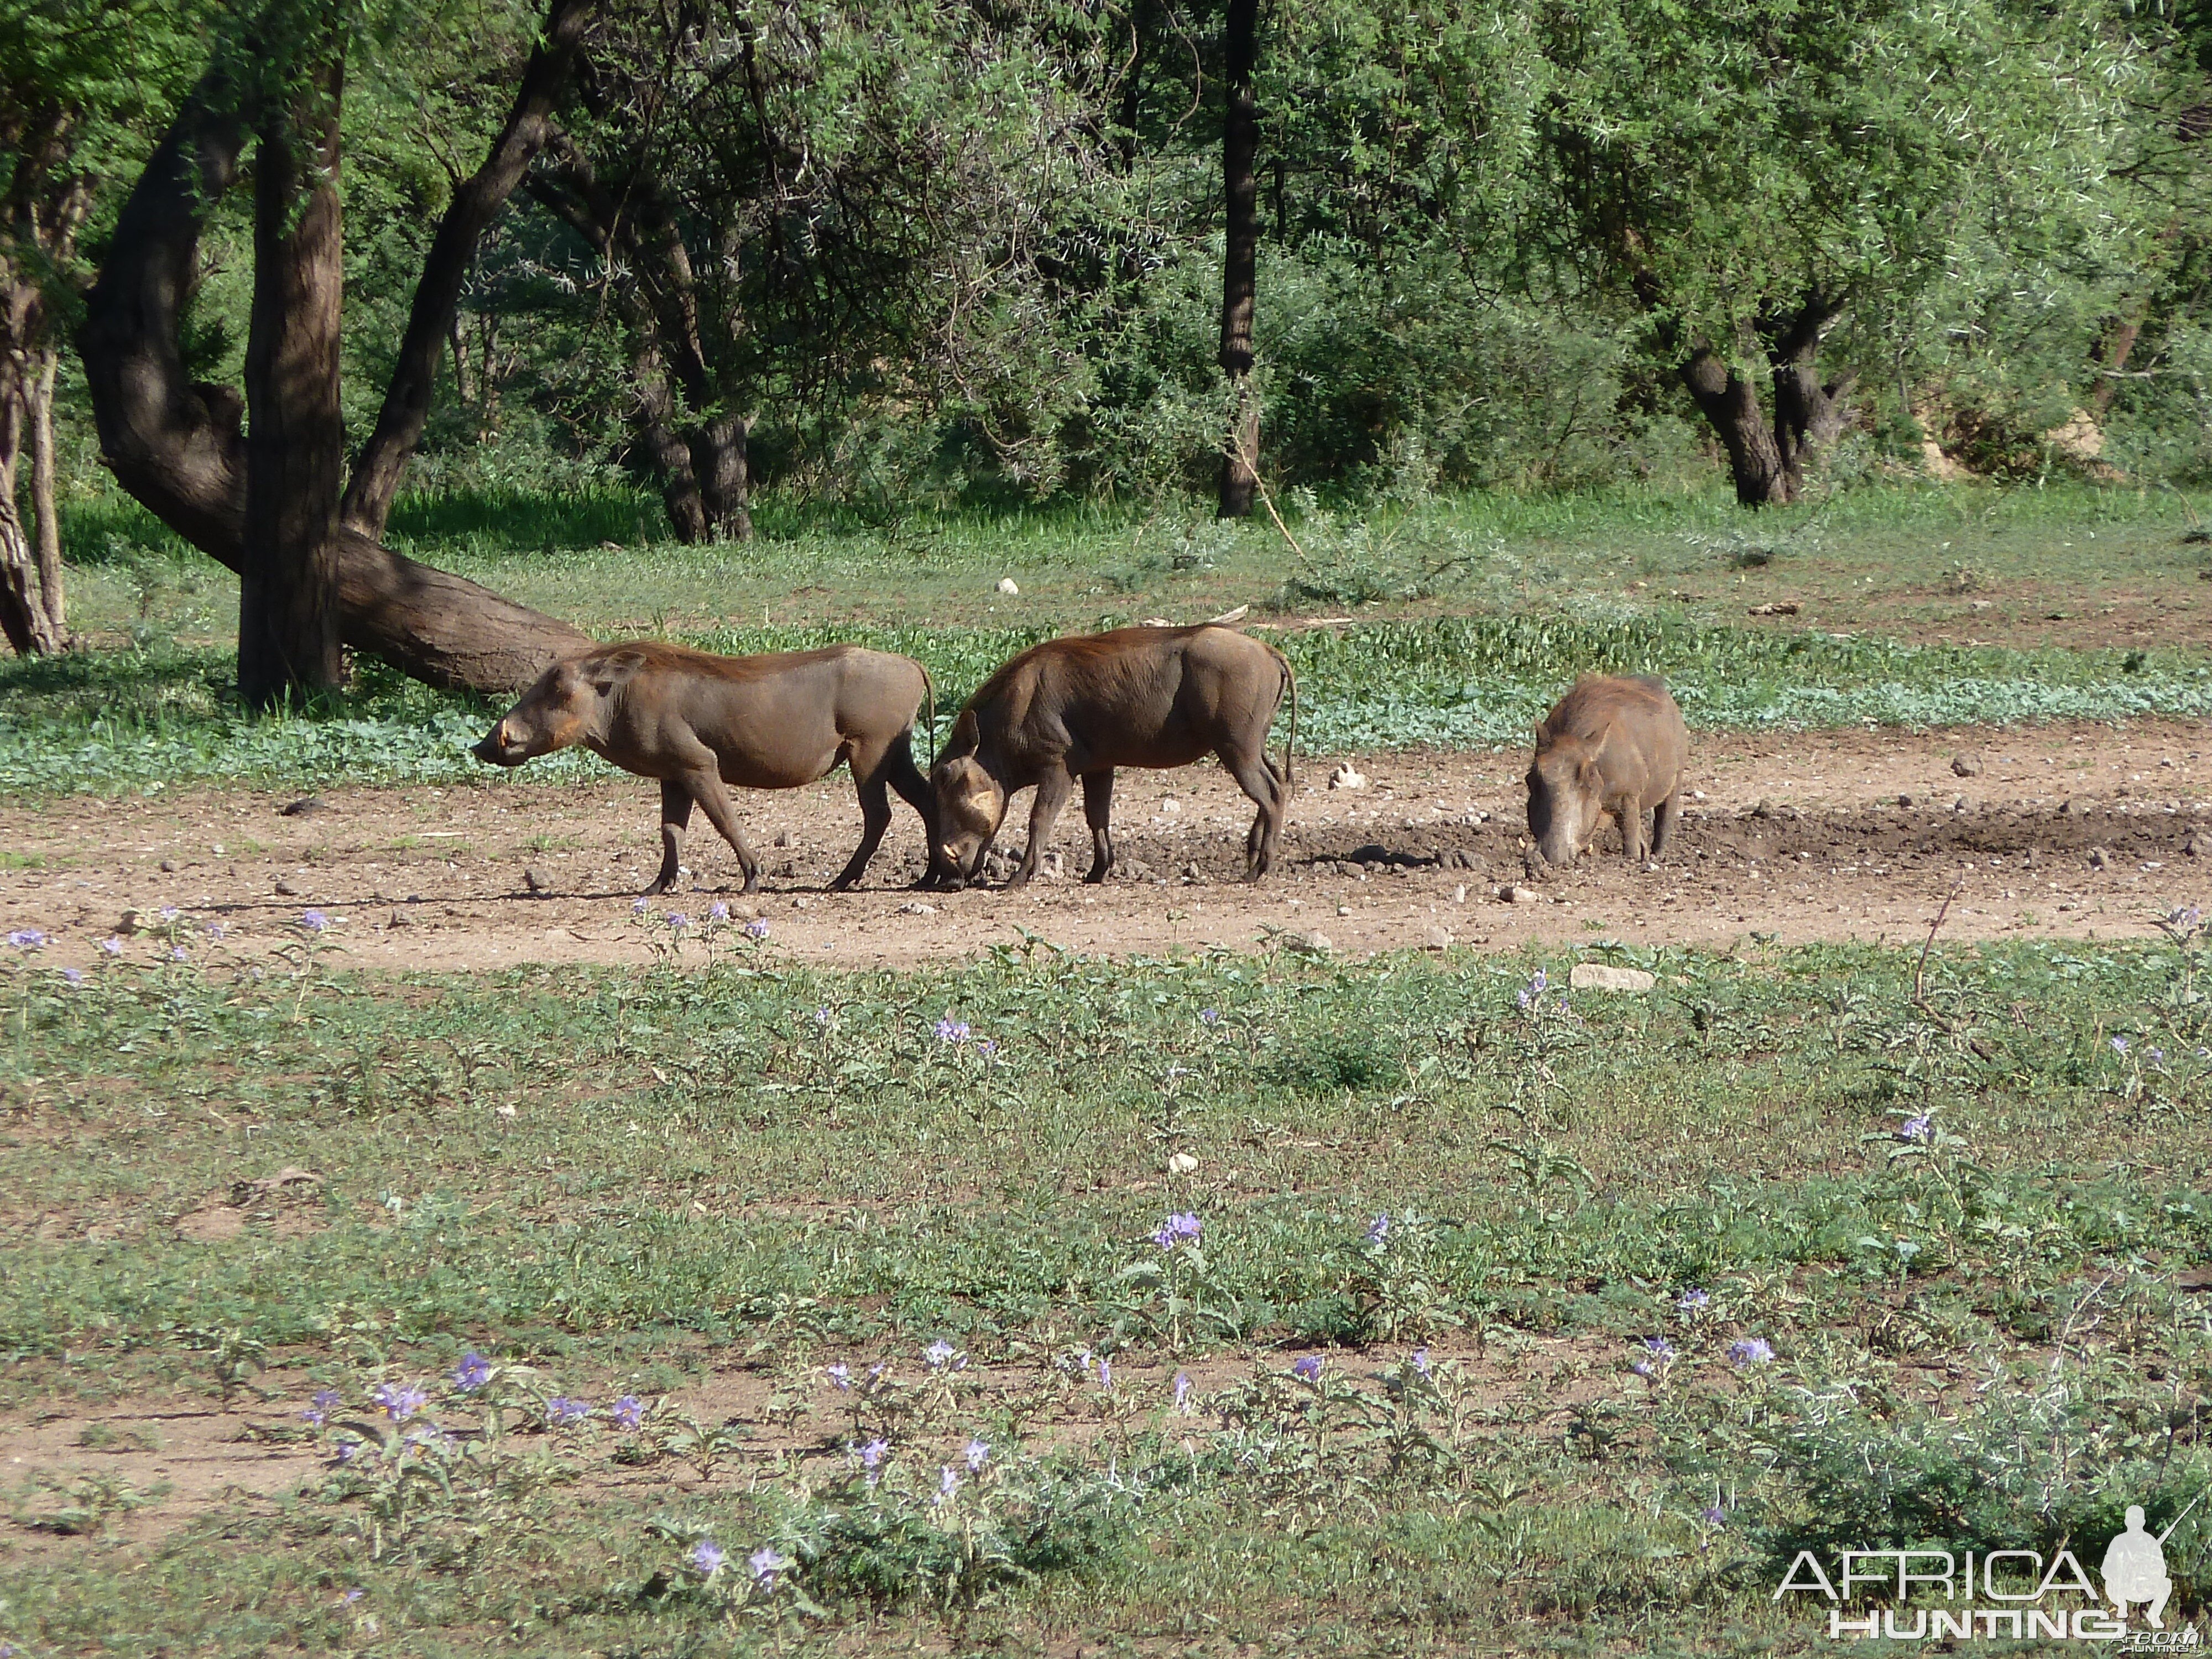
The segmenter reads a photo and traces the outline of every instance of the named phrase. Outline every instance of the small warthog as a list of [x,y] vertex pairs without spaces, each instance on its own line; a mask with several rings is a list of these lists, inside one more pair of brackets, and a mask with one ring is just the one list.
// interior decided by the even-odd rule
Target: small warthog
[[845,645],[805,652],[726,658],[649,641],[606,646],[551,666],[472,752],[485,762],[508,767],[580,743],[621,769],[661,782],[663,861],[648,894],[665,892],[678,877],[683,836],[696,802],[736,853],[750,893],[759,885],[759,863],[739,833],[724,785],[757,789],[793,789],[819,780],[842,762],[850,764],[864,818],[862,842],[832,886],[842,890],[859,878],[891,823],[887,789],[895,789],[921,817],[931,848],[936,845],[933,804],[912,756],[909,736],[919,708],[934,691],[921,665],[901,656]]
[[[1016,791],[1035,785],[1027,848],[1007,887],[1020,888],[1033,877],[1075,780],[1080,777],[1095,857],[1085,880],[1101,883],[1114,863],[1109,816],[1115,768],[1178,768],[1213,752],[1259,809],[1247,842],[1247,873],[1255,879],[1272,867],[1290,793],[1297,694],[1290,665],[1278,650],[1227,628],[1137,627],[1044,643],[1021,653],[998,670],[963,709],[930,779],[939,815],[938,869],[955,890],[975,878]],[[1271,724],[1287,695],[1291,722],[1280,769],[1264,752]]]
[[[1680,712],[1661,680],[1647,678],[1589,678],[1578,683],[1534,729],[1535,755],[1527,778],[1528,824],[1543,859],[1554,865],[1571,864],[1589,848],[1601,817],[1610,814],[1620,826],[1626,858],[1638,863],[1663,853],[1679,817],[1678,794],[1686,763],[1687,738]],[[1654,813],[1648,852],[1643,818],[1647,810]]]

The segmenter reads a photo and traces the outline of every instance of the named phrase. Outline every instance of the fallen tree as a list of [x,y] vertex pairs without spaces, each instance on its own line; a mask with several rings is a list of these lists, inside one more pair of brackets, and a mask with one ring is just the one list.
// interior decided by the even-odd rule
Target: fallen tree
[[[188,380],[179,332],[199,276],[199,241],[216,203],[237,183],[253,122],[218,58],[181,106],[124,206],[77,337],[104,459],[125,489],[194,547],[236,572],[247,568],[248,442],[240,423],[246,403],[236,388]],[[511,111],[478,172],[457,189],[427,254],[409,327],[376,428],[354,469],[353,483],[322,535],[341,641],[430,684],[499,694],[526,686],[552,661],[595,643],[578,629],[386,548],[379,538],[407,463],[422,435],[437,361],[465,270],[481,235],[550,134],[550,116],[593,9],[591,0],[550,0],[544,36],[528,60]],[[335,289],[313,289],[310,303],[336,305]]]

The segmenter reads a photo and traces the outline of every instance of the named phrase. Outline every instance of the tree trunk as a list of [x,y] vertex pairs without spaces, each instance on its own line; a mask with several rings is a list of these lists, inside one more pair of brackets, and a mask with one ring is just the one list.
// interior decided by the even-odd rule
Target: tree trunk
[[1845,400],[1856,376],[1849,373],[1833,382],[1823,383],[1816,364],[1820,346],[1844,309],[1842,302],[1828,298],[1815,288],[1794,313],[1763,319],[1759,326],[1771,368],[1775,397],[1774,438],[1787,481],[1788,499],[1794,500],[1802,492],[1806,458],[1833,443],[1841,434],[1845,416]]
[[694,471],[699,478],[711,538],[741,542],[751,539],[752,529],[749,508],[748,443],[749,424],[744,418],[725,414],[707,421],[691,440]]
[[[356,459],[341,511],[347,526],[372,538],[381,535],[405,470],[427,422],[438,368],[460,295],[483,234],[553,133],[551,111],[568,82],[586,27],[597,9],[597,0],[550,0],[543,40],[532,52],[506,122],[478,171],[458,188],[433,238],[376,426]],[[480,366],[479,385],[489,384],[488,362]]]
[[[42,596],[38,553],[22,523],[17,501],[18,467],[26,436],[37,425],[33,405],[41,381],[51,395],[51,353],[43,371],[32,366],[33,354],[15,349],[0,357],[0,632],[18,655],[40,654],[57,649],[61,641]],[[37,464],[34,439],[33,472],[35,480]]]
[[654,330],[632,319],[633,337],[637,343],[632,374],[636,401],[639,441],[659,476],[672,532],[683,544],[698,544],[708,539],[709,520],[690,449],[676,430],[675,401]]
[[[198,241],[205,218],[235,178],[245,136],[240,119],[227,112],[220,69],[215,69],[185,101],[124,206],[98,280],[88,297],[78,342],[105,460],[126,490],[193,546],[235,571],[242,565],[246,466],[239,396],[228,388],[186,381],[179,344],[179,324],[198,280]],[[428,684],[501,694],[526,687],[552,661],[591,647],[590,635],[460,578],[402,557],[343,525],[333,538],[341,636],[345,645],[378,656]]]
[[1224,118],[1223,157],[1225,208],[1225,245],[1219,362],[1231,387],[1231,413],[1220,465],[1218,514],[1223,518],[1243,518],[1252,511],[1255,490],[1260,410],[1249,380],[1254,360],[1253,339],[1258,230],[1256,162],[1258,126],[1255,84],[1257,0],[1228,0],[1224,49]]
[[334,61],[316,72],[295,108],[270,116],[260,129],[255,168],[255,264],[249,339],[245,365],[247,417],[238,657],[240,692],[250,707],[264,708],[339,685],[344,676],[336,606],[337,572],[333,539],[343,476],[343,428],[340,402],[340,337],[343,306],[343,217],[337,191],[343,65]]
[[1793,499],[1794,489],[1776,438],[1762,415],[1756,386],[1707,347],[1697,347],[1680,372],[1684,384],[1719,438],[1728,455],[1739,503],[1750,507],[1784,504]]
[[28,412],[33,537],[40,598],[49,633],[57,649],[68,644],[64,572],[56,493],[56,461],[53,434],[52,408],[59,354],[50,347],[42,352],[45,364],[32,386]]

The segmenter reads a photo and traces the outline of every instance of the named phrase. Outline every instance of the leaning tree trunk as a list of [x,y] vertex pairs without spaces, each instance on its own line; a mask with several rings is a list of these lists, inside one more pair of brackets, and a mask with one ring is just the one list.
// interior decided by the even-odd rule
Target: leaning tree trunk
[[1841,435],[1846,413],[1845,401],[1856,377],[1850,372],[1831,382],[1821,380],[1817,362],[1820,344],[1844,310],[1844,305],[1814,289],[1795,312],[1762,320],[1759,325],[1771,367],[1775,398],[1773,423],[1775,441],[1787,482],[1788,499],[1794,500],[1802,492],[1806,459],[1832,444]]
[[294,108],[271,115],[259,132],[255,169],[255,263],[249,340],[245,365],[247,417],[238,657],[240,693],[250,707],[265,708],[341,684],[343,672],[336,605],[337,559],[333,538],[343,476],[343,427],[340,404],[340,335],[343,308],[343,219],[337,192],[343,66],[334,61],[316,72]]
[[1685,385],[1727,452],[1739,503],[1751,507],[1787,504],[1796,493],[1781,449],[1762,412],[1755,383],[1743,378],[1734,367],[1707,347],[1699,346],[1680,370]]
[[1251,383],[1258,230],[1256,162],[1258,126],[1255,84],[1257,0],[1231,0],[1227,9],[1224,64],[1225,111],[1222,152],[1226,216],[1219,363],[1231,385],[1231,416],[1219,470],[1218,517],[1247,517],[1252,510],[1256,487],[1260,411]]
[[[105,460],[125,489],[193,546],[235,571],[243,564],[246,460],[235,392],[186,380],[178,327],[198,280],[198,241],[206,217],[235,178],[246,134],[238,117],[228,113],[218,69],[185,102],[124,206],[77,337]],[[332,538],[342,641],[431,684],[504,693],[526,685],[550,663],[595,643],[582,632],[468,581],[396,555],[355,527],[341,525]]]

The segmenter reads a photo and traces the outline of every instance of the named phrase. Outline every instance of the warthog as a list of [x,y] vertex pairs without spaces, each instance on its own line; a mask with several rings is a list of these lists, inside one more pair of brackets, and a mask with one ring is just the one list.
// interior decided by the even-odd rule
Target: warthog
[[805,652],[726,658],[650,641],[607,646],[551,666],[472,751],[483,761],[507,767],[579,743],[625,770],[661,781],[663,862],[647,895],[663,893],[678,879],[683,837],[696,802],[737,854],[750,894],[759,886],[759,863],[739,832],[724,787],[786,790],[814,782],[842,761],[851,768],[864,817],[863,840],[832,887],[842,890],[859,879],[892,819],[886,789],[895,789],[921,817],[931,848],[936,847],[933,801],[911,755],[910,736],[917,709],[934,691],[921,665],[904,657],[846,645]]
[[1534,729],[1535,755],[1527,776],[1528,825],[1543,858],[1554,865],[1571,864],[1587,849],[1602,814],[1613,816],[1621,830],[1626,858],[1641,863],[1648,854],[1643,814],[1654,813],[1648,855],[1655,859],[1664,851],[1679,817],[1678,793],[1686,763],[1687,738],[1680,712],[1661,680],[1645,678],[1589,678],[1579,682]]
[[[1137,627],[1039,644],[1003,665],[963,708],[930,779],[939,815],[938,870],[955,890],[974,878],[1005,817],[1012,793],[1035,786],[1027,848],[1007,887],[1018,890],[1031,879],[1076,779],[1080,778],[1095,854],[1085,880],[1102,883],[1114,862],[1109,815],[1115,768],[1178,768],[1213,752],[1259,809],[1247,842],[1247,873],[1255,879],[1272,868],[1291,785],[1291,751],[1295,740],[1296,687],[1289,664],[1278,650],[1229,629],[1210,626]],[[1287,695],[1291,723],[1280,769],[1264,752],[1272,721]]]

